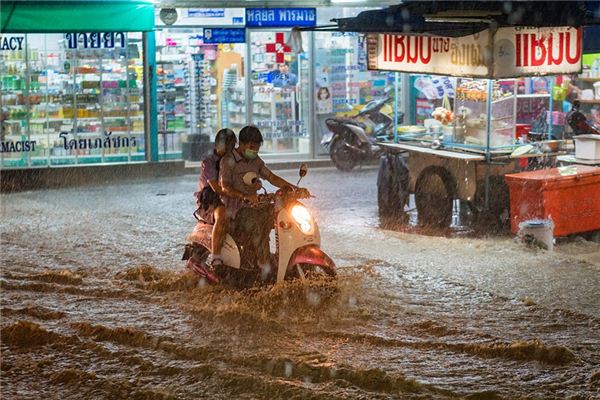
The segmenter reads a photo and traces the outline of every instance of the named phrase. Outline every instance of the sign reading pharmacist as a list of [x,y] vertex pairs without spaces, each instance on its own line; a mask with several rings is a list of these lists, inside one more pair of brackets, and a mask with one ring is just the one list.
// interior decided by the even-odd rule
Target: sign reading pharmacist
[[488,30],[472,35],[457,38],[429,36],[419,36],[388,34],[369,34],[368,39],[368,65],[370,70],[385,70],[487,78],[493,79],[543,74],[576,73],[581,70],[582,42],[582,28],[560,27],[537,28],[519,27],[499,28],[494,35]]

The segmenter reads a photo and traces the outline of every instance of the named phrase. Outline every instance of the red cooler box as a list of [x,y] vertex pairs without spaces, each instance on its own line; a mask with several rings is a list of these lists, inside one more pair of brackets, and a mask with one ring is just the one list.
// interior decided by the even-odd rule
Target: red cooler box
[[519,223],[532,219],[551,219],[554,224],[554,237],[577,233],[586,232],[600,229],[600,168],[595,167],[577,165],[561,169],[557,168],[504,175],[510,191],[510,198],[511,228],[513,233],[517,233]]

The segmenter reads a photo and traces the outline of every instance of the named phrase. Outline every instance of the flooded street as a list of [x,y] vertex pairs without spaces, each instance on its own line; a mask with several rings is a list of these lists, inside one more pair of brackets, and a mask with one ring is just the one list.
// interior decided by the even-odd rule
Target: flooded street
[[[241,291],[199,285],[193,274],[186,272],[181,257],[186,235],[192,230],[196,176],[191,175],[138,182],[2,195],[1,250],[2,398],[119,399],[273,399],[587,399],[600,398],[600,245],[577,238],[557,243],[554,253],[527,249],[508,236],[484,238],[433,236],[380,229],[376,197],[376,168],[345,174],[331,169],[310,170],[303,183],[317,198],[305,202],[316,216],[322,235],[322,246],[338,265],[337,289],[321,282],[306,286],[295,284]],[[285,171],[281,176],[296,182],[296,171]]]

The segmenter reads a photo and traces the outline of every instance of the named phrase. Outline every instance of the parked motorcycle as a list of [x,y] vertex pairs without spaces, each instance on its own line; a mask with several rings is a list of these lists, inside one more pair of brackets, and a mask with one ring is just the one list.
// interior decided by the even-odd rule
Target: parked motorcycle
[[[330,156],[335,166],[342,171],[350,171],[358,164],[366,161],[378,159],[381,154],[381,147],[377,145],[377,141],[388,140],[393,136],[393,130],[394,122],[392,109],[389,104],[393,98],[388,98],[372,101],[366,104],[359,113],[352,117],[346,118],[328,118],[325,122],[329,131],[322,139],[321,144],[329,147]],[[404,113],[398,113],[398,124],[403,123]],[[388,112],[382,112],[386,107]]]
[[[255,256],[250,250],[252,246],[240,239],[227,234],[222,253],[223,265],[212,270],[206,263],[211,247],[211,236],[213,226],[199,219],[192,233],[188,235],[183,260],[187,260],[187,267],[211,284],[223,283],[238,287],[245,287],[263,283],[280,283],[286,280],[299,279],[332,278],[336,276],[335,263],[320,247],[320,233],[317,225],[307,208],[297,200],[312,197],[306,189],[294,190],[280,190],[276,192],[260,194],[258,203],[255,207],[273,206],[273,217],[275,233],[276,251],[271,257],[272,270],[265,276],[256,266]],[[304,163],[300,170],[300,181],[307,171],[307,167]]]

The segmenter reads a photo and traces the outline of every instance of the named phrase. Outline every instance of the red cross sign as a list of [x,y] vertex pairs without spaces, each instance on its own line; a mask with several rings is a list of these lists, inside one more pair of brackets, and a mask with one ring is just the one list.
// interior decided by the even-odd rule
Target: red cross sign
[[291,53],[291,48],[284,43],[284,36],[283,32],[276,32],[276,38],[274,43],[266,43],[266,52],[271,53],[276,53],[276,63],[283,63],[285,60],[285,53]]

